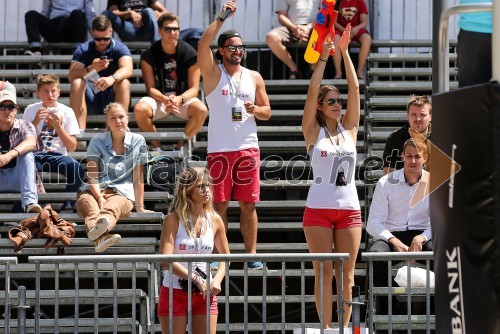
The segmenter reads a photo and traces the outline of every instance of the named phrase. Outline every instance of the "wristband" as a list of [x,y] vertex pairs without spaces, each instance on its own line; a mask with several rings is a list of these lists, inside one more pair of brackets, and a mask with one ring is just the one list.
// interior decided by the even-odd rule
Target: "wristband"
[[325,62],[326,64],[327,60],[323,59],[319,58],[321,59],[318,60]]
[[144,205],[134,205],[134,207],[144,207]]
[[17,154],[18,158],[20,156],[20,152],[15,148],[12,148],[12,150],[16,151],[18,155]]

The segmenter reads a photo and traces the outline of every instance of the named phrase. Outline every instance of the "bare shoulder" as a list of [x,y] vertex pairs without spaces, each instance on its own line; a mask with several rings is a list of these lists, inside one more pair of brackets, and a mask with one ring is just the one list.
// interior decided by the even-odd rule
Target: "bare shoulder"
[[212,216],[212,223],[214,227],[215,230],[217,231],[222,228],[222,229],[226,228],[224,227],[224,223],[221,217],[218,213],[214,213]]
[[164,218],[163,224],[163,228],[166,229],[172,229],[177,230],[179,225],[179,217],[176,211],[173,211]]

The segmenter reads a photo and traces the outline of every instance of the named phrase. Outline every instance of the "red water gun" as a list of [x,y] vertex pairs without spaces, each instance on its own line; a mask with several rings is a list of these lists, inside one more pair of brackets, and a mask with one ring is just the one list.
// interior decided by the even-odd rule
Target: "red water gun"
[[[317,14],[316,19],[304,56],[304,58],[308,63],[313,64],[317,62],[321,54],[323,42],[329,32],[332,38],[334,37],[335,33],[334,25],[337,19],[338,14],[338,10],[340,6],[341,0],[322,0],[321,7]],[[332,55],[336,52],[332,50],[330,54]]]

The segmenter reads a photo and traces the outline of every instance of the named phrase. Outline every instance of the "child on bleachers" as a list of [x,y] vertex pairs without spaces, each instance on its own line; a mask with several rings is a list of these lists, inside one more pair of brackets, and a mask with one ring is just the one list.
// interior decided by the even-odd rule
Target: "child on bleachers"
[[[208,169],[199,167],[188,167],[179,176],[177,180],[173,203],[169,214],[165,218],[163,225],[160,243],[160,254],[209,254],[213,252],[215,246],[220,254],[229,254],[229,247],[222,218],[214,211],[212,202],[213,198],[212,181]],[[173,262],[173,273],[169,273],[169,263],[161,263],[166,270],[159,298],[158,312],[162,333],[169,333],[169,323],[173,320],[173,333],[185,332],[187,324],[188,304],[188,292],[187,279],[192,279],[192,324],[193,333],[207,333],[206,326],[206,290],[210,288],[210,334],[216,334],[218,312],[216,295],[221,292],[221,283],[225,275],[226,263],[220,262],[216,274],[210,281],[210,287],[206,286],[206,275],[212,275],[204,260],[190,264],[192,268],[191,276],[188,277],[188,263]],[[174,319],[169,319],[169,287],[171,274],[173,274],[173,315]]]
[[144,139],[141,135],[130,132],[128,128],[128,114],[121,104],[114,102],[107,105],[104,111],[106,118],[107,131],[92,138],[87,149],[87,171],[88,183],[83,185],[77,195],[77,211],[85,220],[86,229],[88,238],[95,242],[95,252],[102,252],[120,240],[121,235],[109,233],[114,227],[119,219],[128,216],[134,207],[136,212],[152,212],[144,209],[144,165],[147,161],[147,146]]
[[[75,135],[79,133],[79,127],[73,110],[57,101],[60,95],[59,81],[59,77],[53,74],[48,73],[38,75],[37,80],[37,95],[41,101],[27,106],[24,112],[23,119],[28,122],[32,123],[36,130],[38,146],[35,152],[35,161],[38,172],[60,173],[66,177],[66,186],[65,191],[73,193],[77,192],[83,182],[84,172],[80,163],[71,157],[67,155],[68,151],[74,152],[76,148],[77,142]],[[67,200],[62,209],[63,212],[73,212],[73,203]],[[59,184],[59,178],[55,181]]]

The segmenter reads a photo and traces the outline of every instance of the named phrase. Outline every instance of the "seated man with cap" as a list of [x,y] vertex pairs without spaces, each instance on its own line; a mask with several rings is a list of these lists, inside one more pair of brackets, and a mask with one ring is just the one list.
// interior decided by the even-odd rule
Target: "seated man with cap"
[[16,96],[16,88],[8,82],[0,81],[0,192],[8,192],[21,193],[21,203],[24,211],[30,213],[38,213],[43,210],[38,203],[38,199],[37,190],[43,191],[43,187],[37,176],[33,151],[37,144],[36,133],[34,126],[29,122],[16,118],[18,108]]

